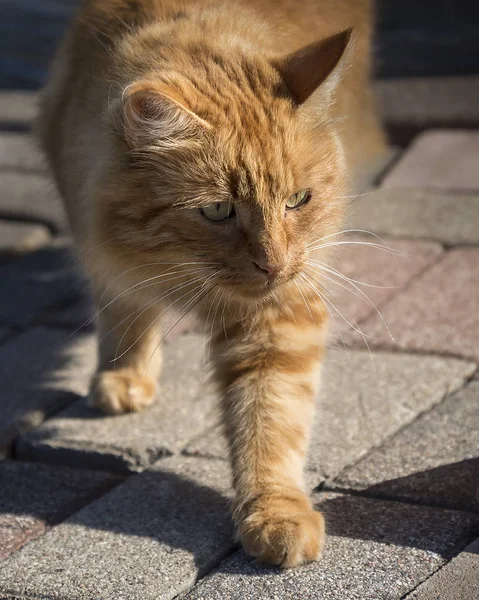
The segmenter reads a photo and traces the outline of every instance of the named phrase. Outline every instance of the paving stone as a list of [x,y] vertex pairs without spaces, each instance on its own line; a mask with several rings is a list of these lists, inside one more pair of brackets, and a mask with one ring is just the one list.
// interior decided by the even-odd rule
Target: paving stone
[[436,188],[450,190],[464,190],[479,191],[479,173],[477,166],[479,155],[479,133],[471,130],[432,130],[419,135],[383,180],[383,185],[389,187],[413,187]]
[[467,76],[437,77],[410,77],[387,79],[374,82],[374,88],[380,112],[386,123],[401,126],[408,126],[412,125],[423,128],[441,125],[446,127],[479,125],[479,78],[476,74]]
[[86,399],[77,403],[22,438],[17,445],[17,455],[28,460],[40,460],[102,468],[115,472],[135,471],[147,467],[159,457],[181,451],[190,440],[206,429],[215,418],[216,398],[211,387],[207,385],[203,348],[203,336],[198,334],[187,334],[165,346],[163,369],[157,402],[146,411],[118,416],[105,416],[86,406]]
[[46,170],[45,160],[41,154],[36,142],[30,134],[24,133],[16,133],[0,131],[0,175],[9,170],[13,171],[17,171],[21,173],[42,172]]
[[[317,415],[311,441],[307,468],[318,473],[318,480],[336,475],[346,466],[352,463],[417,417],[417,415],[438,403],[449,393],[459,389],[475,370],[474,364],[460,360],[423,356],[413,356],[383,353],[375,353],[372,358],[367,352],[332,350],[327,354],[317,406]],[[225,444],[217,428],[212,429],[205,436],[196,438],[185,449],[186,454],[219,458],[227,456]]]
[[[416,188],[382,187],[367,195],[358,197],[352,204],[348,224],[350,228],[366,229],[380,235],[397,237],[435,240],[448,245],[471,244],[479,244],[479,194],[457,193],[449,193],[427,189]],[[411,259],[416,258],[411,251]]]
[[36,117],[37,113],[38,94],[33,92],[12,90],[2,90],[0,93],[0,127],[7,129],[11,126],[22,126],[29,127],[32,122]]
[[360,461],[347,469],[334,481],[330,484],[332,488],[351,489],[365,491],[369,495],[422,503],[479,512],[479,504],[475,494],[479,487],[479,459],[477,455],[479,447],[479,383],[475,382],[421,416]]
[[458,547],[462,547],[470,540],[471,532],[478,529],[478,518],[471,514],[356,497],[322,493],[316,496],[318,508],[325,512],[329,532],[323,557],[319,562],[284,571],[260,566],[249,560],[239,551],[221,563],[218,569],[197,584],[192,592],[186,595],[185,600],[274,600],[287,599],[316,600],[320,598],[331,600],[398,600],[442,566]]
[[78,334],[71,337],[63,330],[52,330],[39,327],[17,336],[0,346],[0,394],[2,410],[2,418],[0,424],[0,454],[7,452],[15,436],[26,429],[39,425],[45,418],[86,394],[88,385],[88,378],[93,369],[96,358],[94,338],[92,334]]
[[107,491],[114,485],[120,482],[120,478],[101,472],[70,469],[63,467],[24,463],[16,461],[0,461],[0,561],[29,541],[41,535],[50,527],[60,522],[83,506]]
[[4,342],[6,339],[12,335],[12,330],[2,327],[0,327],[0,343]]
[[52,308],[62,304],[72,297],[76,297],[78,293],[85,285],[84,281],[77,270],[68,247],[62,243],[48,246],[0,266],[0,280],[2,284],[0,288],[0,325],[7,326],[26,327],[41,318],[42,314]]
[[5,218],[13,220],[23,220],[41,223],[50,228],[54,233],[63,232],[67,229],[64,210],[53,183],[48,177],[38,174],[9,171],[1,171],[0,176],[1,193],[0,198],[0,218]]
[[406,600],[476,600],[479,596],[479,538],[468,546],[455,558],[410,594]]
[[49,230],[43,225],[11,221],[0,221],[0,260],[6,260],[13,256],[37,249],[49,242],[50,238]]
[[[382,315],[394,338],[394,343],[390,338],[381,319],[376,316],[372,316],[361,324],[361,329],[366,336],[371,347],[380,347],[451,354],[472,358],[479,362],[479,313],[477,309],[477,299],[479,295],[479,249],[460,249],[450,251],[435,265],[381,309]],[[363,346],[364,342],[355,331],[347,335],[351,343]]]
[[219,563],[232,547],[233,530],[227,503],[230,478],[224,463],[177,457],[162,461],[153,471],[132,477],[101,498],[80,511],[0,564],[0,593],[27,597],[69,600],[117,600],[124,597],[130,600],[159,600],[170,599],[191,588],[195,581]]
[[[442,248],[437,244],[425,242],[416,242],[385,239],[381,241],[373,236],[347,236],[341,241],[348,242],[335,248],[336,253],[332,258],[332,266],[345,276],[354,280],[351,284],[339,276],[327,271],[317,271],[322,285],[329,293],[329,300],[336,308],[329,307],[331,318],[329,336],[330,342],[340,343],[343,333],[372,314],[376,313],[375,305],[378,309],[395,295],[415,277],[425,269],[437,261],[442,253]],[[392,250],[401,254],[392,254]],[[384,247],[378,249],[377,244]],[[366,245],[373,243],[377,246]]]

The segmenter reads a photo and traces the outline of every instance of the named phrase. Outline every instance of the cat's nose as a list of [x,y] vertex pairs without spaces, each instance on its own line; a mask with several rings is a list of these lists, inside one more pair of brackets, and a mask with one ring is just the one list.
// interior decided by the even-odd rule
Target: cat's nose
[[279,264],[281,263],[271,264],[265,261],[257,260],[253,262],[259,270],[263,271],[271,278],[275,276],[280,273],[284,269],[285,263]]

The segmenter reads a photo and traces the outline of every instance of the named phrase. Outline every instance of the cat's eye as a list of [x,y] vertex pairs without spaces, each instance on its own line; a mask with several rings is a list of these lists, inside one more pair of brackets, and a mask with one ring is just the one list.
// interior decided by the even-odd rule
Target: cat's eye
[[308,190],[303,190],[296,193],[289,197],[287,201],[286,200],[286,205],[288,209],[293,209],[298,208],[306,203],[310,200],[311,196],[311,190],[307,189]]
[[219,221],[223,221],[235,215],[233,204],[230,202],[217,202],[209,205],[200,209],[202,215],[206,217],[209,220],[218,222]]

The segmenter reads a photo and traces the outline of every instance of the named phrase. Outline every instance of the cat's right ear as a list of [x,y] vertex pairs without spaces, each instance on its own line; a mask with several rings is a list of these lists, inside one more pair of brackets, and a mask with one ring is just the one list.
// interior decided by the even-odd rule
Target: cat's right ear
[[212,128],[209,124],[192,110],[178,92],[166,85],[149,82],[141,82],[129,86],[124,90],[122,98],[121,119],[122,135],[129,145],[134,148],[156,145],[171,146],[183,142],[194,137],[200,129],[206,130]]

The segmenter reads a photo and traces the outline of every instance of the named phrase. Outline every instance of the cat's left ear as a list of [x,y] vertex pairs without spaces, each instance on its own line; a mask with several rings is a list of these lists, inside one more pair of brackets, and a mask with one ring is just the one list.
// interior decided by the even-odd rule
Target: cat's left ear
[[309,45],[295,52],[273,62],[274,67],[278,70],[294,101],[298,105],[303,104],[319,87],[327,99],[331,96],[340,80],[344,65],[346,47],[351,46],[352,28]]

